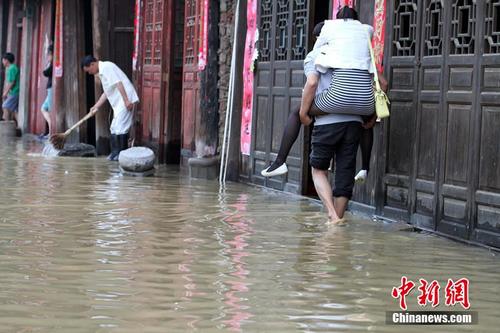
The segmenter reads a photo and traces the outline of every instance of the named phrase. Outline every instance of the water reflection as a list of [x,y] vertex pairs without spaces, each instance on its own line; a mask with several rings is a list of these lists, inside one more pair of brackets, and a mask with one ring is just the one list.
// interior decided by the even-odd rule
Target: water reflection
[[246,241],[253,235],[254,231],[252,227],[254,221],[247,216],[247,206],[248,196],[245,194],[240,194],[235,204],[229,205],[224,201],[225,193],[222,193],[220,203],[223,214],[222,221],[225,232],[221,232],[219,239],[220,244],[223,248],[221,255],[226,259],[228,266],[230,278],[221,285],[224,289],[224,302],[227,310],[223,311],[230,317],[222,322],[232,331],[241,331],[243,323],[253,317],[250,311],[251,310],[246,298],[246,294],[250,292],[251,284],[246,281],[250,272],[247,268],[246,258],[251,255],[246,249],[249,245]]

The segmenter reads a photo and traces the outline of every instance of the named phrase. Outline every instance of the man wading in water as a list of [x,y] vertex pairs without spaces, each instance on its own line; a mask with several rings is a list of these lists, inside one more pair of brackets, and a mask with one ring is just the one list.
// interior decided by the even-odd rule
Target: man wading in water
[[95,115],[104,104],[108,100],[113,110],[113,119],[110,127],[111,137],[111,153],[108,157],[108,160],[117,161],[120,151],[127,149],[128,145],[129,131],[133,122],[134,107],[140,101],[133,85],[126,75],[116,64],[106,61],[99,61],[91,55],[87,55],[82,61],[81,66],[84,71],[91,75],[98,75],[104,91],[96,103],[89,111]]
[[[326,20],[313,50],[306,58],[304,68],[307,79],[302,98],[302,104],[299,112],[301,123],[309,126],[312,122],[311,116],[324,115],[331,118],[324,121],[319,116],[314,124],[311,141],[312,149],[310,160],[315,188],[328,212],[329,222],[337,224],[344,223],[343,219],[348,203],[352,196],[356,163],[356,155],[363,128],[362,116],[373,117],[375,103],[374,98],[372,73],[376,70],[372,65],[368,44],[374,31],[371,26],[360,24],[356,10],[346,6],[337,14],[337,20]],[[332,158],[335,158],[335,186],[333,192],[328,177],[328,169]],[[317,93],[318,77],[331,76],[331,80],[327,89]]]

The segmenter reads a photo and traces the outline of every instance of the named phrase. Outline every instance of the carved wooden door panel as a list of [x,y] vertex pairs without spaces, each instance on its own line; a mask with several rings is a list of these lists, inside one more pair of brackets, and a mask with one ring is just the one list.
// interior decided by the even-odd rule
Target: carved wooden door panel
[[153,144],[159,144],[161,139],[162,127],[162,112],[163,108],[162,97],[162,82],[163,60],[163,46],[165,42],[164,37],[169,35],[163,30],[169,26],[164,24],[165,6],[165,0],[145,0],[144,4],[143,43],[142,71],[141,116],[143,139]]
[[421,19],[418,0],[398,0],[390,3],[388,7],[388,31],[391,43],[387,48],[389,64],[387,68],[390,80],[391,117],[384,121],[385,134],[384,139],[385,150],[383,150],[381,158],[381,174],[379,178],[382,195],[377,196],[377,204],[379,212],[383,215],[391,218],[408,220],[409,216],[413,168],[415,148],[415,134],[416,112],[415,107],[418,103],[419,70],[420,34]]
[[200,40],[201,12],[202,0],[185,0],[184,38],[183,67],[182,107],[182,143],[181,154],[183,158],[187,158],[192,157],[195,150],[196,117],[198,116],[200,103],[199,96],[199,91],[200,87],[198,65],[198,53]]
[[261,170],[267,167],[276,157],[287,118],[292,110],[300,105],[302,90],[305,80],[303,73],[303,60],[307,52],[308,45],[310,5],[308,0],[264,0],[259,2],[259,58],[256,66],[254,98],[254,108],[252,130],[252,149],[250,158],[251,182],[269,187],[296,193],[302,193],[308,163],[307,158],[308,154],[304,153],[304,141],[302,132],[290,153],[287,160],[289,171],[287,175],[281,177],[263,178],[260,174]]

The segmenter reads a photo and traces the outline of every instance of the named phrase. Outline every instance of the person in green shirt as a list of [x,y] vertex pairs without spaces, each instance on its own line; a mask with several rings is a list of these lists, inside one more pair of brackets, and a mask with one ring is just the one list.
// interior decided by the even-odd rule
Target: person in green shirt
[[3,120],[11,120],[11,116],[17,123],[16,114],[18,109],[19,91],[19,82],[20,74],[18,66],[14,63],[15,61],[15,56],[11,53],[5,53],[2,59],[2,63],[6,69],[6,81],[3,92],[3,102],[2,106],[3,112]]

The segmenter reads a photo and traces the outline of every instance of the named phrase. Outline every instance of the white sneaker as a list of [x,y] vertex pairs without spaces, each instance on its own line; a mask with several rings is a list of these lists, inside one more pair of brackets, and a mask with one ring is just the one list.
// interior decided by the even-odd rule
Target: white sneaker
[[364,183],[366,181],[367,175],[367,170],[360,170],[357,174],[354,179],[356,183]]
[[266,171],[270,168],[270,166],[267,168],[261,171],[261,175],[264,177],[270,177],[282,175],[287,173],[288,171],[288,169],[286,163],[283,163],[283,164],[274,170],[270,172]]

